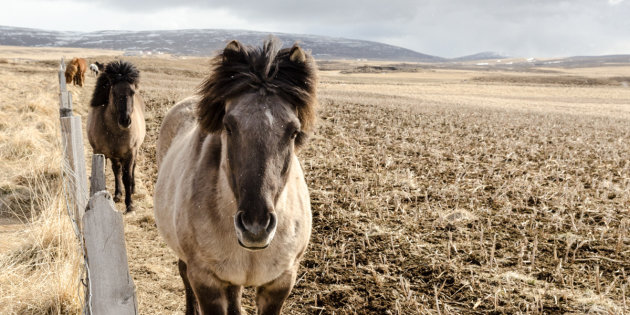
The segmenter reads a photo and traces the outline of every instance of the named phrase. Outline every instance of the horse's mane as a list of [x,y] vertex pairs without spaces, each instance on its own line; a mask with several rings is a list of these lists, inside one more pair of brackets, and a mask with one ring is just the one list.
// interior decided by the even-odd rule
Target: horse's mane
[[108,63],[105,67],[105,70],[98,76],[90,105],[92,107],[97,107],[108,103],[109,99],[109,93],[111,86],[121,82],[126,82],[137,87],[139,83],[139,70],[132,64],[128,62],[119,60]]
[[280,49],[281,43],[277,38],[269,38],[262,47],[243,46],[238,41],[233,41],[228,44],[221,54],[211,60],[212,74],[204,80],[199,89],[201,99],[197,108],[197,112],[200,125],[206,132],[215,132],[222,129],[222,120],[225,113],[225,102],[249,90],[256,90],[266,93],[277,95],[296,107],[302,128],[302,132],[297,136],[296,145],[302,143],[305,137],[305,132],[311,131],[315,118],[316,96],[316,67],[312,57],[306,53],[296,44],[290,48]]

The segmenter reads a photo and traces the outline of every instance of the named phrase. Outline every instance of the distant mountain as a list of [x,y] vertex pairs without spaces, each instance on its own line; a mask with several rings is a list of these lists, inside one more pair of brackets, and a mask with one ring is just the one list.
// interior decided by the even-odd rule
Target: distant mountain
[[563,66],[568,67],[598,66],[626,64],[630,63],[630,55],[613,55],[591,56],[575,56],[562,59]]
[[531,66],[538,66],[553,67],[568,68],[591,67],[613,66],[618,65],[626,65],[630,64],[630,54],[623,55],[618,55],[585,56],[575,56],[569,57],[538,60],[534,58],[528,58],[527,63]]
[[470,61],[483,60],[500,59],[504,59],[509,57],[507,57],[495,52],[480,52],[480,53],[449,59],[452,61]]
[[258,45],[271,34],[279,38],[285,46],[289,46],[296,42],[300,43],[303,48],[310,50],[316,59],[357,59],[423,62],[441,62],[443,58],[424,54],[408,49],[376,42],[323,36],[277,33],[271,33],[241,30],[197,29],[157,31],[114,31],[72,32],[54,31],[4,26],[0,26],[0,45],[51,47],[72,47],[123,50],[136,52],[167,53],[178,55],[208,56],[223,48],[229,40],[236,39],[246,44],[253,45]]

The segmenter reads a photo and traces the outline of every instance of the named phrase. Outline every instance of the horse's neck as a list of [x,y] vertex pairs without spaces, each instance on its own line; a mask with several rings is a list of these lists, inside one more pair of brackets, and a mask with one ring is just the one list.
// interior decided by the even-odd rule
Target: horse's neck
[[[209,211],[214,213],[214,220],[224,221],[229,225],[233,221],[233,217],[236,212],[237,206],[236,200],[229,184],[224,161],[221,161],[226,157],[223,154],[224,149],[219,135],[209,135],[196,128],[190,136],[187,151],[186,158],[193,167],[189,169],[190,176],[194,178],[192,185],[189,186],[191,196],[195,195],[202,196],[198,201],[201,201],[199,209],[194,209],[203,211],[203,216],[207,216]],[[209,205],[212,209],[206,209]]]

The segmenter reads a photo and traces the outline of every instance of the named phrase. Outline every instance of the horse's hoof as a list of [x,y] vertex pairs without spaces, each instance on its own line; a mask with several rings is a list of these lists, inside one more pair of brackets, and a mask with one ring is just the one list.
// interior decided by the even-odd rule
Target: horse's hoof
[[133,205],[129,205],[128,207],[127,205],[126,211],[123,213],[126,215],[130,214],[135,212],[135,207]]
[[115,195],[113,199],[115,203],[117,203],[121,201],[122,200],[122,196],[120,195]]

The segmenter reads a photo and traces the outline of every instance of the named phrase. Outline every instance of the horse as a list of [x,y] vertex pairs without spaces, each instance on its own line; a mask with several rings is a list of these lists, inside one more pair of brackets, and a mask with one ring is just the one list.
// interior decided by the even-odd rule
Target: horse
[[74,79],[78,71],[77,65],[76,64],[73,59],[66,67],[65,74],[64,72],[66,83],[66,84],[70,84]]
[[138,150],[144,140],[146,129],[144,114],[145,110],[144,102],[138,93],[139,71],[133,64],[123,61],[115,61],[108,64],[98,77],[91,101],[87,121],[87,132],[89,141],[95,154],[103,154],[111,160],[113,172],[115,176],[115,187],[114,202],[120,202],[122,195],[121,187],[124,183],[126,214],[134,210],[132,195],[135,190],[135,169]]
[[157,147],[158,175],[154,192],[154,206],[155,222],[162,237],[178,257],[178,268],[185,287],[186,301],[186,314],[240,314],[242,286],[256,287],[256,302],[259,314],[279,314],[295,283],[298,266],[310,239],[312,219],[309,193],[296,151],[303,146],[315,120],[317,74],[313,58],[296,44],[290,48],[280,49],[280,41],[272,37],[260,47],[245,46],[233,40],[212,61],[212,73],[202,82],[197,95],[182,100],[169,110],[160,128]]
[[104,70],[105,65],[104,64],[97,61],[94,62],[94,64],[98,67],[96,68],[100,71],[99,72]]
[[73,62],[74,61],[77,68],[77,72],[74,78],[74,84],[82,87],[85,80],[85,76],[87,69],[87,64],[85,59],[81,58],[73,58]]
[[98,76],[99,72],[99,69],[97,65],[95,64],[90,64],[89,68],[91,72],[95,77]]
[[85,82],[85,76],[87,69],[87,64],[85,59],[81,58],[76,58],[77,62],[77,70],[78,68],[77,74],[76,74],[74,79],[75,83],[75,85],[78,85],[82,87],[84,82]]
[[65,75],[66,83],[68,84],[72,81],[74,85],[78,85],[82,87],[85,79],[85,73],[87,69],[87,65],[85,59],[74,57],[69,63],[66,68]]

